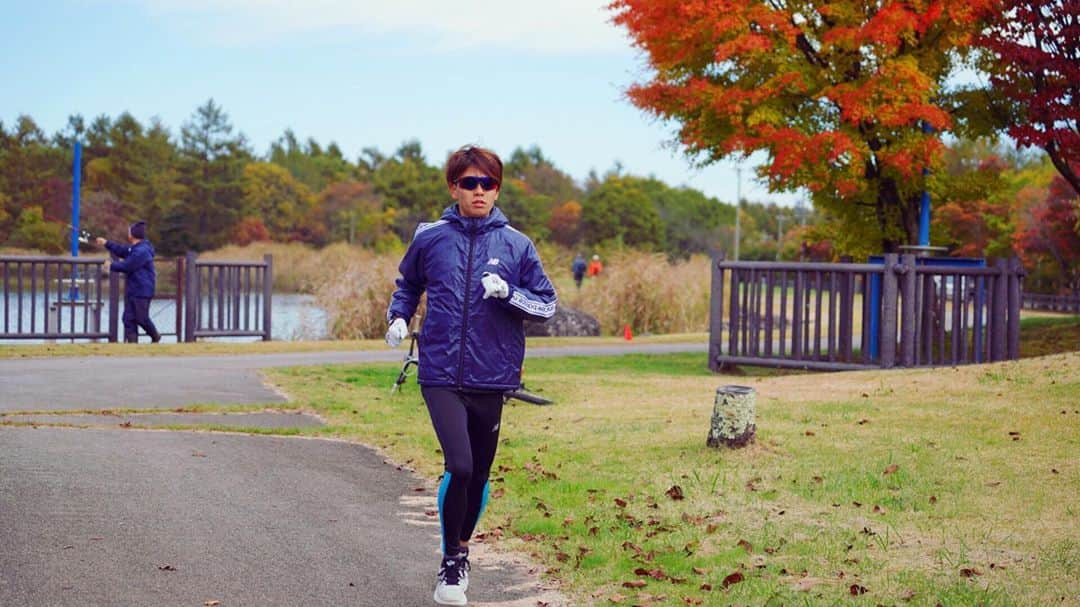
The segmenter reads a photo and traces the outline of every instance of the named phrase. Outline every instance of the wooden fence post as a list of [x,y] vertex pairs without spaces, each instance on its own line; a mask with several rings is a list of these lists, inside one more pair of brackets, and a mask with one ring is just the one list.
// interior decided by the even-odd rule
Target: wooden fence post
[[740,288],[740,270],[736,268],[730,268],[730,281],[729,286],[730,290],[729,301],[728,324],[728,350],[727,355],[730,357],[743,355],[738,348],[738,337],[740,317],[740,310],[738,297]]
[[108,277],[109,285],[109,333],[108,342],[117,344],[119,335],[119,288],[120,272],[110,272]]
[[197,255],[193,252],[188,252],[185,257],[186,275],[185,281],[186,285],[185,291],[186,303],[184,311],[184,342],[195,342],[196,320],[200,305],[199,299],[200,295],[199,275],[197,265]]
[[1009,259],[1008,298],[1007,345],[1007,355],[1009,359],[1016,361],[1019,357],[1019,339],[1020,311],[1022,295],[1022,280],[1024,269],[1021,260],[1016,257]]
[[184,289],[185,277],[185,257],[176,257],[176,279],[175,284],[176,288],[175,297],[175,322],[177,343],[183,342],[184,320],[184,311],[185,293]]
[[1006,317],[1008,301],[1008,268],[1007,261],[1003,259],[997,259],[994,265],[998,271],[994,279],[994,289],[992,295],[992,305],[989,324],[991,328],[991,362],[1004,360],[1007,352],[1006,345],[1007,318]]
[[894,253],[884,255],[881,296],[882,308],[879,344],[880,362],[881,368],[890,368],[895,366],[897,327],[897,281],[896,270],[898,255]]
[[[916,315],[918,299],[917,295],[918,279],[915,269],[916,265],[915,254],[906,254],[901,257],[901,271],[903,275],[901,320],[902,324],[900,331],[901,355],[901,365],[905,367],[911,367],[915,365],[915,350],[917,346],[918,338],[916,327]],[[932,306],[933,299],[924,294],[922,302],[924,306]],[[932,331],[931,323],[927,322],[922,326],[923,331]]]
[[717,359],[721,352],[721,344],[723,328],[723,282],[724,272],[719,265],[723,258],[723,254],[712,260],[711,269],[711,284],[709,338],[709,355],[708,365],[710,370],[714,372],[719,371],[720,366]]
[[264,324],[263,341],[271,341],[272,337],[271,326],[271,314],[272,286],[273,282],[272,278],[273,274],[272,269],[272,255],[266,254],[264,258],[265,265],[263,286],[264,292],[263,310]]

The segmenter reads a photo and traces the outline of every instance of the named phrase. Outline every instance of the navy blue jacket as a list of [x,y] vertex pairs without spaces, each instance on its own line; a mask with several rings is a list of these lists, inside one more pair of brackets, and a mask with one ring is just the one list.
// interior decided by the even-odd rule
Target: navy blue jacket
[[109,240],[104,244],[111,253],[121,259],[110,264],[110,272],[123,272],[126,276],[125,292],[127,296],[136,297],[153,297],[156,285],[156,273],[153,262],[155,252],[149,240],[142,240],[134,245],[127,245]]
[[[415,312],[422,293],[427,290],[427,311],[421,328],[418,381],[422,385],[484,390],[506,390],[519,388],[525,347],[524,319],[546,320],[556,312],[557,298],[554,288],[545,273],[533,243],[523,234],[510,226],[504,214],[497,207],[485,218],[467,218],[460,215],[457,205],[445,209],[440,221],[420,224],[399,267],[400,276],[387,313],[388,322],[400,317],[408,323]],[[481,278],[484,272],[498,273],[510,285],[509,298],[485,298]]]

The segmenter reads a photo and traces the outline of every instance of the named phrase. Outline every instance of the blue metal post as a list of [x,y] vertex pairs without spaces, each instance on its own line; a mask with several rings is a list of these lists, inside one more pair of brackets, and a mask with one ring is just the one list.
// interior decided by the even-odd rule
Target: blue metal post
[[72,220],[71,225],[72,229],[70,242],[71,248],[71,255],[77,258],[79,251],[79,226],[80,204],[81,176],[81,143],[76,140],[74,144],[73,185],[72,212]]
[[[929,167],[924,167],[922,171],[924,178],[924,189],[922,193],[920,215],[918,246],[928,246],[930,241],[930,197],[927,186],[929,171]],[[922,130],[924,134],[929,134],[933,132],[933,129],[926,121],[922,121]]]
[[[81,144],[77,139],[74,143],[73,184],[71,235],[70,241],[72,257],[78,257],[79,249],[79,238],[80,232],[79,225],[81,178]],[[74,302],[79,299],[77,266],[73,264],[72,281],[69,292],[70,300]]]

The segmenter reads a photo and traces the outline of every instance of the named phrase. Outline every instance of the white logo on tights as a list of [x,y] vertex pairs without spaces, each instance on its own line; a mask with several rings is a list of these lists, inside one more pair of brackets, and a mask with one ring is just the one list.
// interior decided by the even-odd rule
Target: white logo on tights
[[498,431],[500,427],[500,423],[496,423],[492,429],[491,432],[496,432]]

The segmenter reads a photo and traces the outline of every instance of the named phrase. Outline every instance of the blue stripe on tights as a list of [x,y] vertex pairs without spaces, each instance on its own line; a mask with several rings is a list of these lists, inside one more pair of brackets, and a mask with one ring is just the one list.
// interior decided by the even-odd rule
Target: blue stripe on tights
[[437,500],[442,540],[441,547],[442,553],[446,555],[446,532],[443,514],[446,493],[450,483],[450,472],[446,471],[439,486]]
[[[482,516],[488,502],[489,488],[490,483],[486,481],[483,490],[480,505],[477,516],[476,523],[477,524]],[[476,526],[474,523],[474,527]]]

